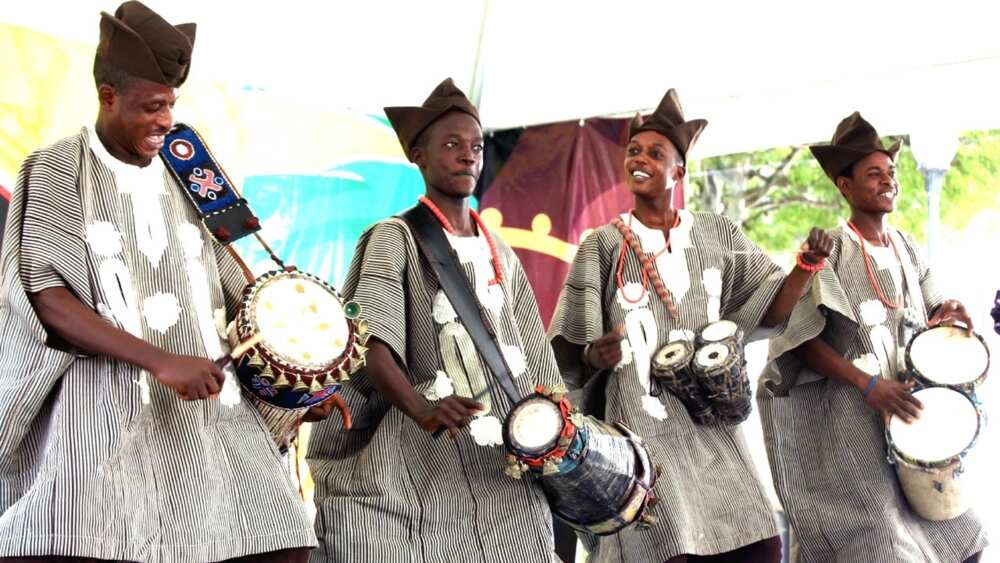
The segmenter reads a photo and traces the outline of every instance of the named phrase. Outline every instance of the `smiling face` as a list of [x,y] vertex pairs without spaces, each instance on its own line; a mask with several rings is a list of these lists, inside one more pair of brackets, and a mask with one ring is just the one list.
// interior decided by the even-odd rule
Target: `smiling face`
[[838,188],[853,210],[874,214],[885,213],[891,213],[894,209],[895,200],[899,192],[899,186],[896,176],[896,170],[894,162],[885,152],[875,152],[856,162],[846,173],[850,175],[838,176],[836,182]]
[[135,77],[126,87],[117,87],[107,84],[101,84],[98,89],[100,103],[99,132],[110,153],[124,162],[141,166],[148,165],[162,147],[165,135],[173,125],[172,111],[177,98],[175,88]]
[[663,194],[685,175],[685,170],[682,157],[672,143],[663,135],[654,131],[642,131],[631,138],[626,148],[626,155],[624,163],[627,184],[631,192],[637,196],[649,198],[657,197]]
[[412,160],[420,169],[428,189],[453,198],[464,198],[472,195],[483,166],[483,137],[480,125],[472,116],[463,112],[453,111],[440,118],[421,134],[422,139],[411,149]]

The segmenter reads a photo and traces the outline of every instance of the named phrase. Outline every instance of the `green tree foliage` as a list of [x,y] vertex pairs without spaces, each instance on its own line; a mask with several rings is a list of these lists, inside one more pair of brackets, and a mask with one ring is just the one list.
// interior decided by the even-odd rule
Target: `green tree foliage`
[[[805,145],[707,158],[689,163],[687,206],[695,210],[723,213],[740,223],[749,237],[766,250],[776,252],[792,251],[803,241],[811,227],[832,228],[849,215],[848,207],[836,187],[826,176]],[[1000,130],[965,133],[946,179],[942,195],[942,223],[949,228],[961,229],[983,209],[1000,209],[997,186],[1000,185]],[[896,165],[901,188],[890,222],[922,242],[925,236],[927,205],[923,176],[908,146],[905,142]],[[887,147],[895,139],[883,139]]]

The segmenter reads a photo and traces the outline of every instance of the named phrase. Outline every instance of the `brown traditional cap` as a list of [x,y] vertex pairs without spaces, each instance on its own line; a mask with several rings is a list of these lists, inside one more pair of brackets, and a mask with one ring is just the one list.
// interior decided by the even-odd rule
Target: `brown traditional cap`
[[436,87],[420,107],[385,107],[384,110],[398,137],[406,156],[410,160],[410,150],[420,134],[429,127],[432,123],[451,111],[461,111],[473,117],[476,121],[480,122],[478,110],[460,89],[456,87],[451,78],[447,78]]
[[177,88],[186,80],[189,70],[197,24],[190,23],[174,26],[140,2],[133,0],[120,5],[113,16],[105,12],[101,12],[100,37],[95,60],[101,60],[133,76]]
[[851,166],[860,160],[875,152],[882,152],[894,160],[900,149],[901,141],[897,140],[891,147],[885,148],[873,126],[862,117],[859,112],[856,111],[839,123],[833,136],[831,144],[810,146],[810,150],[830,179],[835,182],[837,176],[841,175]]
[[685,160],[689,149],[694,143],[708,123],[705,119],[697,119],[685,121],[682,108],[675,90],[672,88],[667,91],[656,110],[644,121],[637,115],[630,124],[629,133],[629,139],[643,131],[655,131],[667,137]]

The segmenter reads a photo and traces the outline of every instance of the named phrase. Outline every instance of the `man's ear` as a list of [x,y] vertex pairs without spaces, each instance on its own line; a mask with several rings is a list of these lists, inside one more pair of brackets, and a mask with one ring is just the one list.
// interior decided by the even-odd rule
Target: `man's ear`
[[102,84],[98,86],[98,95],[100,106],[104,109],[110,109],[118,99],[118,93],[116,88],[108,84]]
[[410,158],[412,162],[418,166],[418,168],[423,169],[426,163],[426,153],[423,146],[418,145],[410,148]]

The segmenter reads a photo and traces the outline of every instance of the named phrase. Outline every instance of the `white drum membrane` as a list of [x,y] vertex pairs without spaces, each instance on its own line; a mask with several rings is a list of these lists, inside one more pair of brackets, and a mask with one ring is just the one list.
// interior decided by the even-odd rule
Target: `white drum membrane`
[[958,385],[972,382],[986,372],[989,362],[988,351],[979,339],[967,333],[965,329],[952,326],[941,326],[924,331],[916,336],[910,346],[910,360],[913,366],[920,374],[936,383],[944,385]]
[[918,391],[913,394],[923,405],[919,418],[908,425],[900,417],[893,416],[889,424],[889,433],[896,449],[901,453],[911,458],[926,462],[934,462],[948,459],[959,454],[971,444],[979,429],[979,418],[977,410],[971,401],[962,393],[941,386]]
[[291,364],[308,368],[320,368],[328,365],[341,356],[345,350],[349,339],[349,327],[340,300],[322,284],[300,277],[282,276],[265,282],[254,297],[252,321],[263,336],[266,347],[283,360]]
[[739,329],[737,324],[728,320],[721,320],[709,324],[703,328],[700,335],[703,340],[707,342],[718,342],[735,336]]
[[546,400],[538,400],[529,402],[521,406],[514,414],[511,421],[510,435],[513,443],[517,448],[531,452],[535,451],[553,442],[562,431],[563,422],[561,412],[556,404]]

